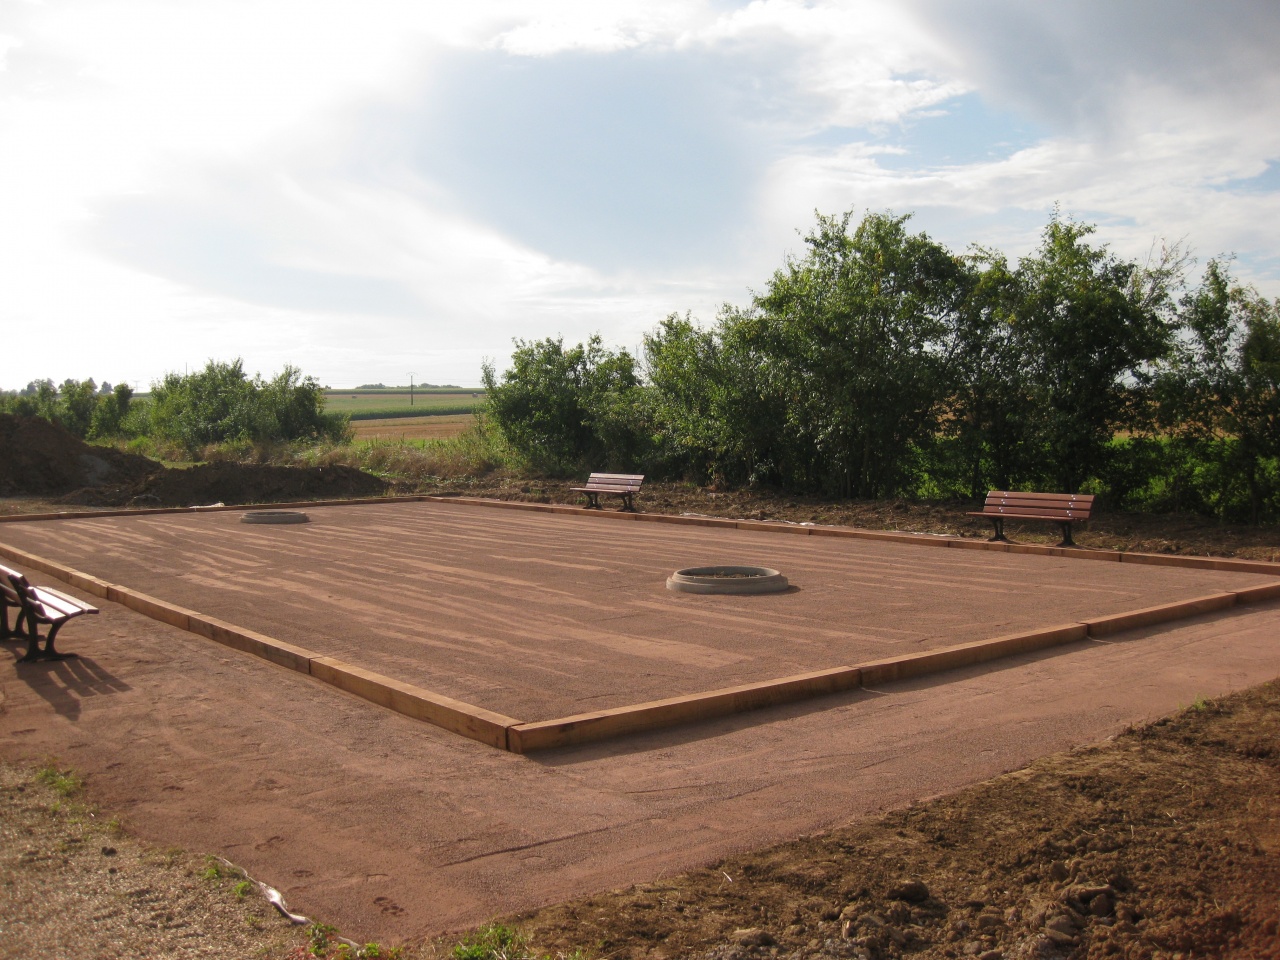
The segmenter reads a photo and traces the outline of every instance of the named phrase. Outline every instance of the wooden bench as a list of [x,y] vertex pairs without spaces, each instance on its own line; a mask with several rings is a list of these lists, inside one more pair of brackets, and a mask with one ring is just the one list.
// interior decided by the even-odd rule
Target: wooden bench
[[631,475],[591,473],[585,486],[571,487],[571,491],[584,493],[588,500],[587,509],[601,509],[598,498],[602,493],[620,496],[623,502],[622,511],[634,511],[634,495],[639,492],[645,475]]
[[[0,638],[20,637],[26,639],[28,647],[25,655],[18,659],[19,663],[43,660],[59,660],[73,658],[75,654],[55,651],[55,638],[60,628],[68,621],[83,614],[99,614],[97,608],[50,588],[31,585],[23,574],[0,564]],[[47,624],[49,628],[41,649],[38,624]],[[8,613],[10,607],[17,611],[13,630],[9,628]]]
[[982,512],[968,512],[970,516],[986,517],[993,523],[995,534],[990,540],[1008,542],[1004,534],[1004,523],[1006,519],[1057,522],[1062,528],[1063,538],[1059,546],[1075,546],[1072,536],[1072,525],[1089,520],[1095,497],[1091,495],[997,491],[988,492]]

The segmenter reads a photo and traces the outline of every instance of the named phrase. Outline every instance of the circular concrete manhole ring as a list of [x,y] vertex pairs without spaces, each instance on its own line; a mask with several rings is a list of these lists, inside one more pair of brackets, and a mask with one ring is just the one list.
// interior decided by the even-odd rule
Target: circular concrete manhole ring
[[242,515],[241,522],[252,524],[297,524],[309,522],[309,517],[306,513],[297,511],[273,510],[250,511]]
[[682,569],[672,574],[666,582],[667,588],[676,591],[701,594],[758,594],[782,592],[788,589],[788,581],[779,571],[769,568],[746,566],[708,566]]

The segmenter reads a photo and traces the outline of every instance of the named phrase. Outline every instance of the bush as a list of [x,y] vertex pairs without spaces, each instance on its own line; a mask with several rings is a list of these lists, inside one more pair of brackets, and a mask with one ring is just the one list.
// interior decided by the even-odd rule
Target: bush
[[644,422],[640,383],[634,359],[624,350],[614,353],[605,349],[597,335],[567,350],[559,338],[526,343],[517,339],[511,367],[499,380],[491,363],[483,366],[483,378],[488,396],[485,412],[512,450],[534,469],[560,475],[581,470],[631,470],[645,457],[648,431]]
[[289,366],[270,381],[245,376],[241,359],[228,363],[210,361],[202,371],[186,375],[168,374],[161,382],[153,383],[146,433],[154,438],[179,444],[193,456],[207,445],[236,441],[268,442],[273,441],[318,440],[341,441],[349,435],[349,421],[345,416],[324,413],[324,395],[318,382]]

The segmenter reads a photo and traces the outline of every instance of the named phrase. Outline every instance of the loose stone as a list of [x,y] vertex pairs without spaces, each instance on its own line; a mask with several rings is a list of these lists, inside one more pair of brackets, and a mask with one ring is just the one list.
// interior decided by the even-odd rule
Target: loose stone
[[920,903],[929,899],[930,894],[926,885],[918,880],[907,880],[894,885],[888,892],[889,899],[906,901],[912,903]]
[[759,928],[745,928],[734,931],[733,938],[739,945],[750,947],[762,947],[776,944],[775,938],[765,931]]

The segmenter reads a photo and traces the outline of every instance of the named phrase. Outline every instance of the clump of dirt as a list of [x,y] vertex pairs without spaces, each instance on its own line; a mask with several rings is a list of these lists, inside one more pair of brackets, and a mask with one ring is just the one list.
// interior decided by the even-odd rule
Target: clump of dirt
[[230,505],[365,497],[383,495],[387,487],[385,481],[356,469],[344,466],[310,467],[291,467],[215,462],[184,469],[167,469],[132,483],[85,489],[59,499],[59,503],[95,506],[171,507],[201,505],[220,502]]
[[1109,743],[1038,761],[1029,767],[963,791],[840,830],[727,859],[707,869],[510,918],[539,953],[564,956],[576,949],[615,960],[695,956],[703,960],[975,958],[982,960],[1143,960],[1208,957],[1280,958],[1280,682],[1218,700],[1198,703],[1175,717],[1118,736]]
[[60,425],[41,418],[0,413],[0,449],[5,452],[0,458],[0,496],[29,495],[56,495],[79,489],[140,482],[164,468],[148,458],[83,443]]

